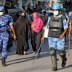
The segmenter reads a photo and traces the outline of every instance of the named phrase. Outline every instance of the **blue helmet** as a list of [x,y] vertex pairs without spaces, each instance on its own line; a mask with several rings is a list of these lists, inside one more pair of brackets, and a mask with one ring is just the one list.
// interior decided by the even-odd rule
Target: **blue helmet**
[[4,6],[0,6],[0,11],[3,11],[4,10]]
[[55,3],[52,5],[52,9],[59,9],[60,10],[61,9],[61,5],[59,3]]

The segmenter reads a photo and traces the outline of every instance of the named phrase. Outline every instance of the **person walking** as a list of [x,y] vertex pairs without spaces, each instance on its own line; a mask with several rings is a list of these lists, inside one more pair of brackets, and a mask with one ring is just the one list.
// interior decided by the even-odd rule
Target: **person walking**
[[[53,3],[52,7],[53,11],[53,14],[55,14],[48,19],[50,19],[49,23],[49,27],[48,25],[49,29],[48,40],[49,46],[51,57],[53,68],[52,69],[53,71],[57,71],[57,51],[59,51],[59,54],[62,60],[62,65],[61,63],[62,67],[65,67],[67,59],[66,55],[65,46],[64,48],[65,44],[65,35],[67,31],[68,25],[66,21],[66,18],[63,17],[61,13],[60,15],[61,5],[58,3]],[[42,37],[41,41],[44,41],[44,37]]]
[[6,66],[6,62],[7,54],[7,49],[9,38],[9,34],[6,32],[10,29],[10,27],[13,33],[14,40],[16,40],[16,36],[13,25],[13,21],[12,17],[5,13],[5,11],[4,6],[0,6],[0,45],[2,58],[2,66]]
[[42,29],[44,25],[43,21],[38,17],[38,13],[36,12],[34,12],[33,15],[33,21],[31,25],[32,32],[31,35],[31,42],[34,54],[35,53],[36,53],[41,43],[42,31]]
[[15,28],[17,37],[17,45],[16,54],[21,55],[27,54],[26,53],[28,49],[28,41],[27,43],[28,39],[28,35],[27,32],[28,34],[27,30],[28,32],[27,28],[27,24],[28,22],[26,16],[26,12],[23,10],[19,12],[19,16],[20,15],[18,19],[15,24]]

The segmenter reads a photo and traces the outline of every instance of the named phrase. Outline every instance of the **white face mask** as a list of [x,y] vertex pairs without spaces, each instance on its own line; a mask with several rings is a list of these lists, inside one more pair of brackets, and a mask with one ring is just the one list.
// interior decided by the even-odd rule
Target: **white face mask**
[[59,11],[53,11],[54,16],[57,16],[59,13]]
[[0,12],[0,16],[4,15],[3,14],[3,12]]

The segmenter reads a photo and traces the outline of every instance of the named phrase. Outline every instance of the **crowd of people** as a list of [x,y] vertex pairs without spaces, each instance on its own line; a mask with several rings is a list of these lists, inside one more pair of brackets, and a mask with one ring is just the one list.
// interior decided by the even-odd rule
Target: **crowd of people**
[[[28,50],[29,50],[28,38],[29,39],[31,39],[31,42],[34,55],[35,54],[37,53],[38,49],[39,48],[41,43],[43,43],[45,38],[49,39],[48,40],[49,47],[51,56],[51,58],[53,66],[53,71],[57,71],[57,53],[55,52],[59,51],[59,54],[62,60],[62,67],[65,67],[67,59],[66,55],[65,46],[66,33],[68,33],[68,36],[71,37],[71,31],[72,17],[72,13],[71,11],[68,15],[68,13],[64,7],[64,5],[63,7],[64,2],[59,0],[55,0],[55,2],[54,0],[50,6],[49,4],[49,8],[48,13],[45,11],[41,12],[40,10],[37,5],[36,8],[32,9],[29,5],[26,11],[22,9],[23,10],[20,10],[17,16],[17,21],[13,22],[12,16],[8,15],[7,11],[4,6],[0,6],[0,47],[2,58],[2,66],[6,66],[6,61],[8,50],[9,46],[10,48],[9,44],[12,43],[13,38],[17,41],[17,45],[16,52],[17,55],[26,55]],[[47,30],[45,29],[49,29],[47,37],[45,37],[44,32]],[[39,53],[41,51],[40,49]]]

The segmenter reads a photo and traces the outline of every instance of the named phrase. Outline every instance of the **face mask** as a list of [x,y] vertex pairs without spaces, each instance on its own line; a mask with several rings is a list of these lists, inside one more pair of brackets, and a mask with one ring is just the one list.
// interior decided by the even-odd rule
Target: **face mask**
[[3,14],[3,12],[0,12],[0,16],[4,15]]
[[56,16],[60,13],[57,11],[55,11],[53,12],[54,16]]

